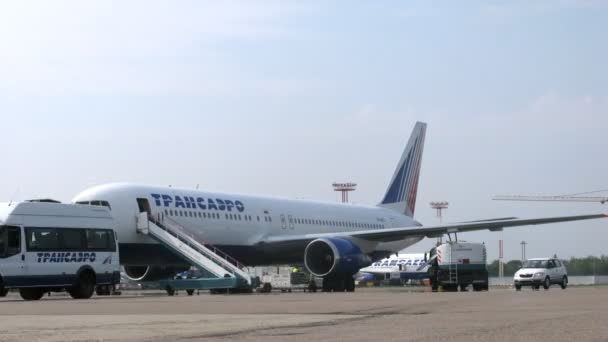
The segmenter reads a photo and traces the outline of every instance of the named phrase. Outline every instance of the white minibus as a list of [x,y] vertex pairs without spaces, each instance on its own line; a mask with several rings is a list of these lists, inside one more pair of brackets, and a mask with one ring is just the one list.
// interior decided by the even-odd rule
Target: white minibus
[[117,238],[113,226],[114,222],[110,210],[107,206],[91,206],[64,204],[48,200],[13,203],[0,203],[0,297],[5,297],[10,289],[18,289],[22,298],[26,300],[38,300],[47,292],[67,291],[74,299],[90,298],[95,291],[100,295],[109,295],[120,280],[120,269]]

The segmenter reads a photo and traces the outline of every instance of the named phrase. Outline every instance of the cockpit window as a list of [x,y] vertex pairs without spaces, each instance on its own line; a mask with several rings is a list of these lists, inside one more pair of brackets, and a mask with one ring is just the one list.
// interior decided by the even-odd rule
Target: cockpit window
[[108,201],[98,200],[94,200],[92,201],[77,201],[76,204],[85,205],[99,206],[103,206],[109,208],[111,211],[111,206]]

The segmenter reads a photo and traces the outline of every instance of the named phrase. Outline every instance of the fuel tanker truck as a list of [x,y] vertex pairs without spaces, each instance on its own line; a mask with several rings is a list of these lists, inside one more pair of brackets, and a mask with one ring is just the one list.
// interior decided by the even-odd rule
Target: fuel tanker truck
[[461,291],[466,291],[468,286],[471,285],[474,291],[487,291],[488,287],[487,254],[485,245],[481,243],[475,243],[460,241],[450,241],[439,245],[431,249],[427,262],[430,282],[433,291],[437,291],[440,287],[443,291],[457,291],[460,286]]

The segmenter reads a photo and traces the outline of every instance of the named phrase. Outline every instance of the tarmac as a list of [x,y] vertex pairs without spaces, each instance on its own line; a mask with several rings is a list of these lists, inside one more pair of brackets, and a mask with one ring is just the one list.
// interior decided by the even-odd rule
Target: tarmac
[[89,300],[73,300],[61,294],[54,294],[37,302],[24,302],[15,292],[0,300],[0,341],[283,341],[507,341],[551,340],[556,341],[608,341],[608,287],[580,287],[563,290],[553,286],[549,291],[528,289],[518,292],[511,289],[492,289],[488,292],[434,293],[404,288],[389,288],[359,289],[354,293],[281,293],[238,295],[211,295],[207,293],[188,297],[184,292],[171,298],[159,292],[108,297],[95,297]]

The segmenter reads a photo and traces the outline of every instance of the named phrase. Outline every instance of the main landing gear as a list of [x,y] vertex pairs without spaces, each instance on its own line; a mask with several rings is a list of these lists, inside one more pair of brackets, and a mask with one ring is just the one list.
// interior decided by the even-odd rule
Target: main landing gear
[[352,274],[337,274],[335,275],[330,275],[323,278],[323,286],[322,288],[323,292],[355,292],[355,282]]

